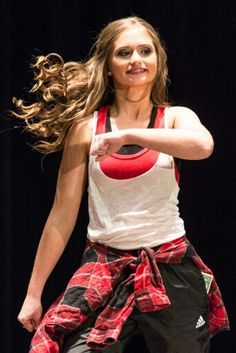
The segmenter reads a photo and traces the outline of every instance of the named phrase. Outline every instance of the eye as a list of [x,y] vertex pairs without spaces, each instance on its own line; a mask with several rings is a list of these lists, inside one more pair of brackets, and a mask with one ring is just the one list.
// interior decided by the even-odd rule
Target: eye
[[131,50],[127,49],[121,49],[116,53],[116,57],[117,56],[125,58],[130,56],[131,54]]
[[139,50],[139,51],[142,56],[147,56],[151,54],[152,53],[152,49],[148,47],[144,47]]

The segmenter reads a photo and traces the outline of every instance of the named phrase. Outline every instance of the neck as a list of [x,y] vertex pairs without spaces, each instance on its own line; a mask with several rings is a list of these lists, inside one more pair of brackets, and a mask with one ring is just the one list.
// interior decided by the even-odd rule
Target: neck
[[120,99],[126,100],[131,103],[136,103],[143,100],[146,96],[150,96],[151,94],[152,86],[153,85],[149,84],[144,86],[130,87],[122,87],[117,86],[115,89],[116,100],[122,98]]
[[146,118],[151,110],[153,105],[150,98],[150,90],[140,90],[140,88],[134,91],[134,89],[125,92],[120,90],[116,90],[116,96],[115,101],[111,108],[111,114],[113,117],[120,116],[124,116],[129,119],[136,120],[141,120]]

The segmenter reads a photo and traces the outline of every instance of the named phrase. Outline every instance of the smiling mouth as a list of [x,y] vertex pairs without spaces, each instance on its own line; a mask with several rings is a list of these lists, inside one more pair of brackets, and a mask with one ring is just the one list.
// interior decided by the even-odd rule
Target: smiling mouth
[[142,68],[133,68],[135,69],[131,69],[127,71],[127,73],[132,74],[137,74],[146,72],[146,69]]

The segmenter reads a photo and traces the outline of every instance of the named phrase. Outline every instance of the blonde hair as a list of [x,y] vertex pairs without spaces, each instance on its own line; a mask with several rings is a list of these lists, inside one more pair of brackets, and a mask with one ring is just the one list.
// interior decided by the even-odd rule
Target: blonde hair
[[87,61],[81,62],[74,62],[72,61],[65,63],[60,55],[52,53],[46,56],[38,56],[32,66],[34,73],[34,81],[35,83],[30,92],[36,94],[36,98],[35,103],[25,104],[23,100],[14,98],[13,101],[16,105],[17,111],[13,112],[14,116],[25,121],[26,125],[25,129],[36,135],[39,139],[34,148],[41,152],[46,153],[57,151],[63,148],[66,135],[73,123],[91,114],[100,107],[112,103],[114,99],[114,93],[112,79],[107,76],[109,59],[112,52],[114,42],[121,33],[133,26],[141,26],[145,28],[152,39],[157,53],[158,70],[151,94],[151,99],[154,105],[168,105],[166,85],[168,79],[168,75],[165,50],[158,33],[149,23],[138,17],[128,17],[111,22],[103,28],[92,48],[90,57]]

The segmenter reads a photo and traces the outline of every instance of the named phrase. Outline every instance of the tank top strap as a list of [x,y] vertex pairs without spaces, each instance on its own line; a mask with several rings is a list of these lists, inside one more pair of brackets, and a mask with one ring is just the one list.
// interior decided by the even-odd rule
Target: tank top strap
[[155,121],[154,127],[157,128],[164,128],[165,126],[165,118],[164,120],[165,112],[165,107],[158,107],[156,116]]
[[110,109],[110,106],[105,106],[101,108],[100,108],[98,112],[97,122],[96,133],[96,134],[100,134],[105,133],[106,121],[107,114],[109,109]]

